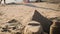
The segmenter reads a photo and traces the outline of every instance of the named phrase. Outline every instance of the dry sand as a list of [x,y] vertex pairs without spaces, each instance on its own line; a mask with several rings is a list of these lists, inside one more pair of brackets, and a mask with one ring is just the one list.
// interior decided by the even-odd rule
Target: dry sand
[[[26,22],[30,20],[33,15],[35,10],[36,10],[41,13],[44,17],[49,18],[51,18],[60,17],[59,13],[60,15],[60,9],[59,4],[55,4],[45,3],[29,3],[25,4],[25,3],[21,5],[9,5],[1,6],[0,4],[0,11],[2,15],[0,17],[0,23],[5,23],[9,21],[9,20],[16,19],[21,22],[22,22],[23,25],[27,25],[26,24]],[[30,4],[31,4],[31,5],[30,6]],[[23,24],[23,23],[24,23],[25,24]]]
[[21,4],[13,5],[9,5],[1,6],[0,4],[0,11],[2,14],[0,17],[0,22],[3,23],[4,23],[10,20],[15,19],[16,19],[23,23],[29,21],[33,15],[35,10],[36,10],[41,13],[44,17],[49,18],[51,18],[60,17],[59,13],[60,15],[60,9],[57,8],[60,8],[59,5],[60,4],[56,4],[44,3],[23,3]]

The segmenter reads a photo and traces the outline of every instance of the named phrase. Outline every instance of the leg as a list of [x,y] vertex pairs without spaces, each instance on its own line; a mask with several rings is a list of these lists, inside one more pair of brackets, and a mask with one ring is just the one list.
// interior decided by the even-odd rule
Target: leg
[[6,4],[6,0],[4,0],[4,4]]
[[3,0],[0,0],[0,5],[2,1]]

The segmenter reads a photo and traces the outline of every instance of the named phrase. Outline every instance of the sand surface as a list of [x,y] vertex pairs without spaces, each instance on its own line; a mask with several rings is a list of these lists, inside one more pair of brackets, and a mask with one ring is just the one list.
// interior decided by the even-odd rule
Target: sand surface
[[36,9],[39,13],[41,13],[44,17],[49,18],[51,18],[60,17],[59,13],[60,15],[60,9],[59,4],[55,4],[45,3],[22,3],[24,4],[20,4],[10,5],[6,5],[4,6],[0,5],[0,23],[5,23],[9,21],[10,20],[15,19],[23,23],[22,24],[24,23],[25,26],[26,24],[26,22],[30,20],[32,17]]

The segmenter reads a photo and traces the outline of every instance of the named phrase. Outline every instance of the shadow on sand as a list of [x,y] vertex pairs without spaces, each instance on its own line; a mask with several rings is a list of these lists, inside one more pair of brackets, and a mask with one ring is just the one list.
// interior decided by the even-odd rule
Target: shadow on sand
[[40,23],[41,23],[41,24],[45,33],[46,32],[49,34],[50,28],[51,23],[52,25],[52,21],[49,20],[38,12],[36,9],[35,12],[33,16],[32,20],[37,21]]

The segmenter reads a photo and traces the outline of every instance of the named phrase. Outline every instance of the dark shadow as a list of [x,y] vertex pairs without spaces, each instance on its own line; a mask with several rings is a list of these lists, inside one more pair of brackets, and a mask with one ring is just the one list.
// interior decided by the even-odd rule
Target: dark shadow
[[44,31],[48,33],[49,33],[50,29],[50,25],[52,24],[52,21],[49,20],[38,12],[36,9],[35,12],[33,16],[32,20],[37,21],[40,23],[41,23],[42,26]]
[[21,34],[23,33],[17,32],[15,33],[17,34]]
[[5,28],[3,29],[2,27],[3,30],[0,32],[11,32],[11,31]]
[[8,26],[4,27],[3,27],[1,31],[2,32],[11,32],[8,28]]
[[17,20],[13,19],[7,22],[8,23],[14,23],[19,22]]
[[39,26],[41,24],[34,23],[30,23],[27,25],[35,26]]

